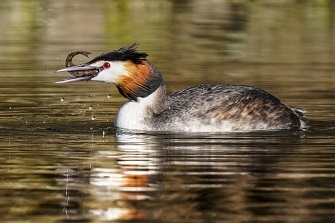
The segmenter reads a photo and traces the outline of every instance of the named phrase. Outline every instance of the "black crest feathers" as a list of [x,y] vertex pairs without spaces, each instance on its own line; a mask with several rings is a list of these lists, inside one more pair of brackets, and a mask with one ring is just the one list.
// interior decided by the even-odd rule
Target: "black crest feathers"
[[127,46],[125,46],[117,50],[112,51],[107,53],[101,54],[102,55],[96,57],[89,62],[89,64],[99,61],[103,60],[106,61],[125,61],[129,60],[137,64],[141,63],[144,59],[145,60],[148,55],[146,53],[137,51],[138,43],[134,43],[134,44]]

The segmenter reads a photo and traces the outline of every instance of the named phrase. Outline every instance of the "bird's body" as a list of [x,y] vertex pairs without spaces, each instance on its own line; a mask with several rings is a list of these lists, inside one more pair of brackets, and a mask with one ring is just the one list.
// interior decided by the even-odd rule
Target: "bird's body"
[[[298,130],[305,127],[306,123],[303,117],[303,112],[298,109],[289,107],[281,103],[277,98],[262,90],[254,87],[234,85],[205,84],[175,92],[169,95],[165,95],[164,87],[157,89],[156,92],[145,98],[139,98],[138,102],[130,101],[123,105],[119,111],[114,124],[119,128],[155,131],[196,132],[221,132],[244,131],[267,130],[283,130],[285,129]],[[155,101],[157,100],[163,104],[160,112],[153,112],[156,106]],[[165,98],[164,102],[161,98]]]
[[[136,52],[134,44],[97,57],[84,65],[62,69],[61,71],[77,72],[74,78],[60,82],[71,82],[83,80],[94,80],[114,83],[122,95],[130,100],[119,110],[114,123],[116,127],[131,130],[183,132],[233,132],[265,130],[299,130],[307,128],[308,123],[302,110],[290,107],[282,103],[275,97],[259,88],[247,86],[215,84],[205,84],[182,90],[166,95],[165,84],[161,75],[155,66],[146,59],[147,54]],[[86,75],[79,75],[81,68]],[[91,68],[91,76],[87,74]]]

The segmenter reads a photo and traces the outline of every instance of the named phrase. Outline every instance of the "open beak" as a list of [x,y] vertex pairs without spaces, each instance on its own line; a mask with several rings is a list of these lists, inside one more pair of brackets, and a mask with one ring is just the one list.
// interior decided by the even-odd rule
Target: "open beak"
[[56,71],[54,72],[68,72],[74,77],[66,79],[61,80],[54,83],[67,83],[83,81],[88,81],[95,77],[95,76],[99,74],[100,70],[98,67],[95,67],[87,65],[83,64],[85,65],[76,65],[69,67],[64,68]]
[[100,68],[88,65],[86,62],[86,64],[76,65],[72,62],[73,58],[77,55],[82,55],[86,57],[87,57],[91,54],[90,52],[82,51],[77,51],[69,53],[65,61],[66,68],[61,69],[54,72],[68,72],[74,77],[58,81],[58,82],[55,83],[66,83],[82,81],[86,80],[86,81],[90,80],[97,75],[101,71]]

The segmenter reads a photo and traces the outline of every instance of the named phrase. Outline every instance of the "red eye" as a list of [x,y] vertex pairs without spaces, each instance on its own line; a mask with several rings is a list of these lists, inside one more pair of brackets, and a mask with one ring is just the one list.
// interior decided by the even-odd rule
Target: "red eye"
[[109,69],[111,66],[112,65],[108,62],[105,62],[103,65],[103,66],[105,69]]

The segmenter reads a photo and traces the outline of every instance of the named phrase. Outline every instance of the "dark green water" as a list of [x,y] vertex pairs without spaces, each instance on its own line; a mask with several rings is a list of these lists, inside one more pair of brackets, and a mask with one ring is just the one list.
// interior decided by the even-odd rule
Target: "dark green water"
[[[193,1],[53,1],[5,0],[0,2],[0,217],[1,222],[190,222],[332,222],[335,218],[335,37],[335,0],[301,1]],[[113,85],[91,82],[58,85],[53,83],[66,77],[66,73],[54,74],[55,70],[64,67],[65,56],[72,51],[82,50],[94,52],[94,56],[135,42],[140,42],[140,50],[148,53],[150,59],[164,75],[169,92],[203,83],[225,83],[257,86],[280,98],[285,103],[306,109],[312,126],[311,131],[294,133],[196,134],[134,134],[116,131],[113,127],[114,116],[124,101]],[[75,62],[86,61],[79,56]]]

